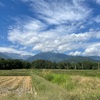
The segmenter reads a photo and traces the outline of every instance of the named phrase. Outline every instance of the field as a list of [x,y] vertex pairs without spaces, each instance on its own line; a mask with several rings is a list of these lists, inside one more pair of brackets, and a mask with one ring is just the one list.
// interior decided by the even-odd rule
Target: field
[[16,93],[18,95],[22,95],[24,93],[32,93],[32,89],[31,78],[30,76],[1,76],[0,79],[0,95],[4,95],[8,94],[12,92],[12,93]]
[[0,70],[0,100],[100,100],[100,71],[98,70],[53,70],[55,69],[51,70],[41,69],[40,70],[36,69],[33,69],[29,70],[24,69],[20,70]]

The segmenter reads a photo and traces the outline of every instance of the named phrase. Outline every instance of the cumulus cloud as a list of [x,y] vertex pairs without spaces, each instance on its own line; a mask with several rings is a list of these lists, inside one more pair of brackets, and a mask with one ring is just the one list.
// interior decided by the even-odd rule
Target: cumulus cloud
[[[10,30],[8,35],[9,35],[8,39],[14,43],[17,43],[24,46],[31,46],[32,48],[32,50],[48,51],[56,50],[60,52],[63,52],[75,49],[80,48],[79,46],[81,46],[84,41],[88,41],[91,37],[92,33],[90,32],[82,33],[74,34],[76,33],[68,34],[62,34],[62,31],[60,32],[59,30],[63,30],[59,28],[43,31],[41,31],[42,28],[43,30],[45,25],[44,25],[41,27],[39,27],[41,25],[35,23],[37,25],[38,29],[39,30],[35,30],[33,26],[32,30],[29,25],[34,26],[34,23],[32,21],[30,21],[30,22],[24,25],[22,25],[22,29],[20,28],[13,28]],[[26,27],[27,25],[28,27],[28,28]]]

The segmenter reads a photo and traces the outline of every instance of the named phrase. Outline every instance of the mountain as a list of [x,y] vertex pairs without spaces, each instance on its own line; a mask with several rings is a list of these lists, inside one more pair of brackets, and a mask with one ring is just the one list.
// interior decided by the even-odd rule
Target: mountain
[[64,54],[60,53],[48,52],[41,52],[43,53],[36,54],[36,55],[31,57],[26,60],[31,61],[32,61],[40,59],[45,60],[49,60],[55,62],[67,61],[70,62],[75,62],[88,61],[94,61],[92,58],[79,56],[71,56]]
[[89,58],[99,61],[100,61],[100,56],[89,56]]
[[89,57],[79,56],[70,56],[70,57],[65,60],[65,61],[72,62],[77,62],[90,61],[96,61],[96,60]]
[[5,52],[5,54],[13,59],[21,59],[25,60],[29,58],[30,57],[32,56],[28,55],[23,55],[15,53],[9,53]]
[[9,59],[11,58],[5,54],[0,52],[0,58]]
[[89,56],[85,57],[81,56],[72,56],[61,53],[49,52],[42,52],[37,54],[33,56],[27,55],[23,55],[15,53],[6,53],[8,52],[2,53],[0,51],[0,58],[9,59],[21,59],[29,61],[32,61],[40,59],[44,60],[48,60],[54,62],[68,61],[69,62],[75,62],[90,61],[100,61],[100,56]]
[[29,61],[37,60],[40,59],[44,60],[48,60],[52,61],[57,62],[65,60],[68,56],[64,54],[59,53],[47,52],[42,52],[40,53],[35,55],[27,59]]

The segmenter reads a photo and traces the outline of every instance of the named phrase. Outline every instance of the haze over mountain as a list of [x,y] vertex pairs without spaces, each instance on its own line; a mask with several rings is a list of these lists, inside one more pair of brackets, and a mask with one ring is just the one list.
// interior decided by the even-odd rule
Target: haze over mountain
[[68,56],[64,54],[51,52],[43,52],[39,53],[33,56],[26,60],[31,61],[39,59],[48,60],[57,62],[62,61],[64,61]]
[[42,52],[38,54],[36,54],[36,55],[31,57],[26,60],[30,61],[39,60],[39,59],[44,60],[49,60],[55,62],[67,61],[70,62],[75,62],[88,61],[95,61],[95,58],[94,60],[92,56],[92,58],[88,57],[78,56],[72,56],[61,53],[47,52]]
[[42,52],[37,54],[33,56],[29,55],[22,55],[15,53],[9,53],[5,52],[7,53],[0,53],[0,58],[9,59],[20,59],[30,61],[30,62],[36,60],[41,60],[39,59],[43,60],[47,60],[55,62],[67,61],[68,62],[74,62],[89,61],[100,61],[100,57],[98,56],[75,56],[67,55],[62,53],[48,52]]
[[29,58],[30,57],[32,56],[30,55],[23,55],[15,53],[6,53],[8,52],[1,53],[0,51],[0,58],[9,59],[21,59],[25,60]]
[[10,57],[5,54],[0,52],[0,58],[8,59],[12,59]]
[[99,61],[100,61],[100,56],[89,56],[89,58]]
[[30,57],[32,56],[28,55],[23,55],[15,53],[8,53],[6,52],[5,54],[13,59],[21,59],[25,60],[29,58]]

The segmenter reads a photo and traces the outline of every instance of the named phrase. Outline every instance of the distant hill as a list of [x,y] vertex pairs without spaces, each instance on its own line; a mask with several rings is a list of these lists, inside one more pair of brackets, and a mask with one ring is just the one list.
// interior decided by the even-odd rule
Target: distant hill
[[88,57],[97,61],[100,61],[100,56],[90,56]]
[[11,58],[5,54],[0,52],[0,58],[9,59]]
[[72,62],[77,62],[90,61],[96,61],[96,60],[89,57],[79,56],[70,56],[70,57],[65,60],[65,61]]
[[75,62],[88,61],[94,61],[94,59],[88,57],[78,56],[71,56],[64,54],[60,53],[46,52],[42,52],[38,54],[36,54],[36,55],[31,57],[26,60],[31,61],[32,61],[40,59],[45,60],[49,60],[55,62],[67,61],[70,62]]
[[29,58],[30,57],[32,56],[28,55],[23,55],[15,53],[8,53],[6,52],[5,54],[13,59],[21,59],[25,60]]

